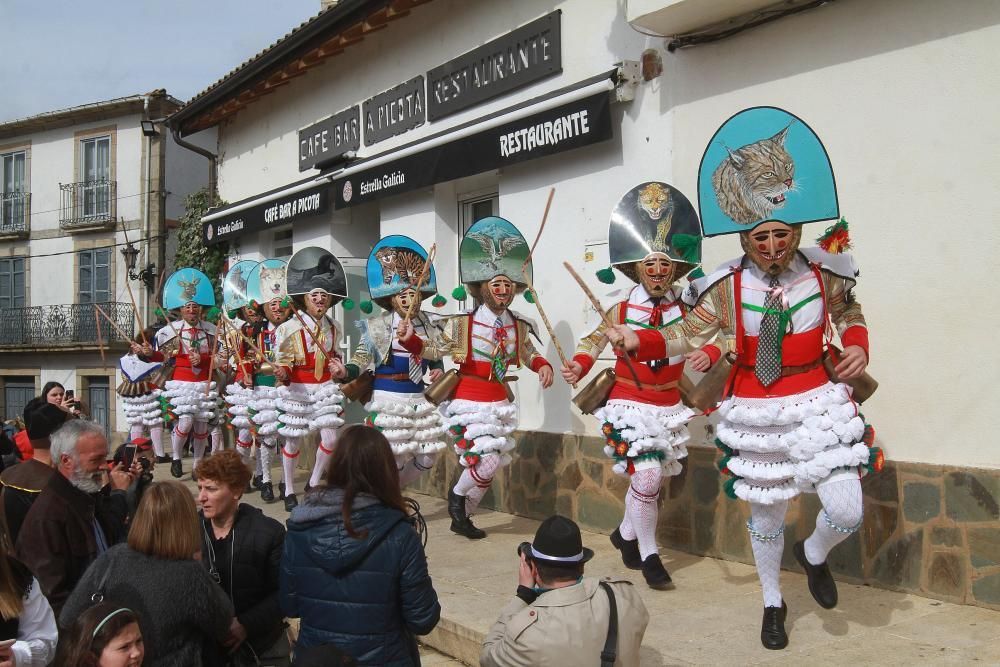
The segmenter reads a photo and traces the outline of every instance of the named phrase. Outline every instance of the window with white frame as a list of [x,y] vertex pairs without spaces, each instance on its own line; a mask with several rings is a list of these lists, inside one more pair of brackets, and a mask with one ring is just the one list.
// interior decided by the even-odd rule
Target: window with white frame
[[80,147],[80,174],[83,180],[82,203],[82,212],[84,217],[102,217],[110,214],[111,172],[111,136],[104,136],[82,139]]
[[275,231],[273,235],[271,258],[286,260],[290,258],[293,253],[293,230],[289,228]]
[[467,230],[477,221],[485,217],[498,215],[499,204],[498,192],[490,192],[469,195],[459,200],[461,227],[461,235],[459,239],[459,243]]

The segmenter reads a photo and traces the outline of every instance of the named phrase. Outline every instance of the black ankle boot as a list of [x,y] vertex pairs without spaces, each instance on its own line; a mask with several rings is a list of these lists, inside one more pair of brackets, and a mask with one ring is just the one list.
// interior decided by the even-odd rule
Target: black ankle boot
[[297,498],[295,494],[286,494],[284,497],[284,506],[287,512],[291,512],[294,508],[298,506]]
[[761,631],[761,642],[764,647],[771,650],[781,650],[788,646],[788,637],[785,630],[784,624],[787,614],[787,606],[783,600],[781,607],[765,607],[763,615]]
[[481,539],[485,537],[486,532],[474,526],[470,518],[466,513],[466,498],[455,493],[454,490],[450,490],[448,498],[448,513],[452,520],[450,528],[452,532],[466,537],[469,539]]
[[284,482],[279,482],[278,486],[279,490],[279,494],[278,498],[283,500],[285,497],[285,489],[286,487]]
[[623,563],[627,569],[640,570],[644,567],[638,545],[638,540],[624,540],[618,528],[611,534],[610,540],[614,547],[620,552]]
[[647,584],[652,588],[658,590],[669,590],[674,588],[670,575],[664,566],[658,554],[651,554],[641,562],[641,569]]
[[271,482],[262,482],[260,489],[261,500],[267,503],[272,503],[275,499],[272,484]]
[[255,475],[252,477],[251,486],[255,489],[262,489],[263,479],[261,475]]
[[183,475],[182,461],[178,459],[174,459],[171,463],[171,475],[175,478],[181,478]]
[[804,547],[804,541],[798,541],[793,546],[793,553],[796,559],[804,569],[808,579],[808,585],[810,592],[817,603],[825,609],[832,609],[838,604],[838,594],[836,584],[826,562],[819,565],[812,565],[805,556]]

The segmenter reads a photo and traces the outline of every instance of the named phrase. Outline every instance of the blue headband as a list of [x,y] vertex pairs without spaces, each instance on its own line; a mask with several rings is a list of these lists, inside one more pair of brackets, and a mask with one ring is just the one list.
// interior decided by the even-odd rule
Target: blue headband
[[97,625],[92,634],[92,638],[95,638],[98,633],[109,620],[113,617],[122,612],[126,612],[133,613],[131,609],[125,608],[120,608],[115,610],[110,613]]

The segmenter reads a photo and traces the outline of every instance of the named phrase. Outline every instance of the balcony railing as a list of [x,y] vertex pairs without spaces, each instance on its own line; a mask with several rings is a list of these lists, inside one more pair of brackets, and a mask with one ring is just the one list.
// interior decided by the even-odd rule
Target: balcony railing
[[0,193],[0,236],[27,235],[30,229],[29,221],[30,217],[30,204],[31,194],[24,192],[12,192],[8,193]]
[[115,215],[116,181],[104,180],[98,180],[66,184],[60,184],[61,200],[60,226],[68,229],[97,227],[113,223]]
[[[97,326],[93,304],[60,304],[55,305],[14,308],[0,308],[0,346],[44,349],[56,347],[98,346]],[[101,308],[123,332],[133,335],[135,321],[131,303],[106,302],[99,304]],[[101,318],[100,324],[101,340],[104,345],[126,342],[107,321]]]

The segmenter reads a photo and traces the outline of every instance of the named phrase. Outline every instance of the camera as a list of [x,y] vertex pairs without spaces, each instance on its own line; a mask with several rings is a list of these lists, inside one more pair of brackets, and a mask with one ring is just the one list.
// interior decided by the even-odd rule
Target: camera
[[526,541],[519,544],[517,548],[517,554],[524,557],[526,561],[530,561],[532,558],[532,544]]

